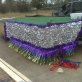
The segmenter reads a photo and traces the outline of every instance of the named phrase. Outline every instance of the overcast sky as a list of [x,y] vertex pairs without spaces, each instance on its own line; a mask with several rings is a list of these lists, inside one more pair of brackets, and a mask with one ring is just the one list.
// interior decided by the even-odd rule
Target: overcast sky
[[[5,0],[2,0],[3,3]],[[47,1],[50,2],[50,0]],[[32,0],[27,0],[30,1]]]
[[5,0],[2,0],[3,3]]

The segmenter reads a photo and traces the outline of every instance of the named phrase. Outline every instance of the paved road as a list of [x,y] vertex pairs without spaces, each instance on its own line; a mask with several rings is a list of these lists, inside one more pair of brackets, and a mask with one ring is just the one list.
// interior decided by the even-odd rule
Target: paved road
[[[49,70],[51,66],[43,65],[41,65],[34,63],[31,61],[20,55],[13,50],[7,47],[7,45],[8,47],[7,42],[4,41],[2,36],[0,34],[0,58],[1,58],[11,65],[26,76],[31,80],[34,82],[82,82],[82,65],[81,63],[81,67],[79,69],[75,70],[73,69],[63,68],[64,72],[61,74],[57,73],[56,70],[52,71],[53,72],[49,71]],[[78,47],[75,52],[75,55],[70,57],[69,59],[76,61],[80,61],[82,62],[82,47]]]
[[8,76],[0,67],[0,82],[16,82],[9,76]]

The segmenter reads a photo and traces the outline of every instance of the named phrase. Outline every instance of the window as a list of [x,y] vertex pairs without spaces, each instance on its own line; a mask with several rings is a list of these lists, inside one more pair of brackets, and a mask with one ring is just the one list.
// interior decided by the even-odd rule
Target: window
[[76,11],[78,11],[82,10],[82,6],[81,8],[82,4],[82,2],[74,2],[73,7],[75,8],[72,8]]

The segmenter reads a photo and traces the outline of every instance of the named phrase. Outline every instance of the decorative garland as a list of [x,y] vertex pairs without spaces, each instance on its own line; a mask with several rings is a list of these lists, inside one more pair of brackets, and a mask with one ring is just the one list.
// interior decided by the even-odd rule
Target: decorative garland
[[37,46],[35,49],[32,45],[29,45],[29,44],[15,38],[11,37],[9,43],[9,47],[13,49],[17,52],[26,57],[34,62],[42,64],[49,64],[57,61],[62,57],[68,57],[72,55],[73,55],[74,50],[76,45],[73,43],[71,43],[65,46],[60,49],[60,46],[59,48],[55,48],[54,52],[53,50],[40,49],[39,47],[37,50]]

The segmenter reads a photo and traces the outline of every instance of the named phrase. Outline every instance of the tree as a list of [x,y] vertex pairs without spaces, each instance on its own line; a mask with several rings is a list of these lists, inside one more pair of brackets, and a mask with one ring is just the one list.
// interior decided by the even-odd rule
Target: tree
[[44,0],[44,2],[47,6],[48,1],[49,0]]
[[0,13],[6,13],[6,7],[3,3],[2,5],[2,0],[0,0]]
[[6,7],[8,12],[11,12],[13,8],[13,4],[14,0],[6,0],[5,3],[6,3]]
[[56,2],[56,0],[50,0],[52,4]]
[[38,9],[42,8],[42,2],[43,4],[42,0],[32,0],[31,2],[31,6],[34,7],[36,7]]
[[59,4],[65,2],[69,2],[74,0],[50,0],[52,4],[55,3],[55,4]]
[[26,12],[30,10],[30,6],[27,0],[18,0],[17,3],[18,12]]
[[2,0],[0,0],[0,6],[2,4]]

